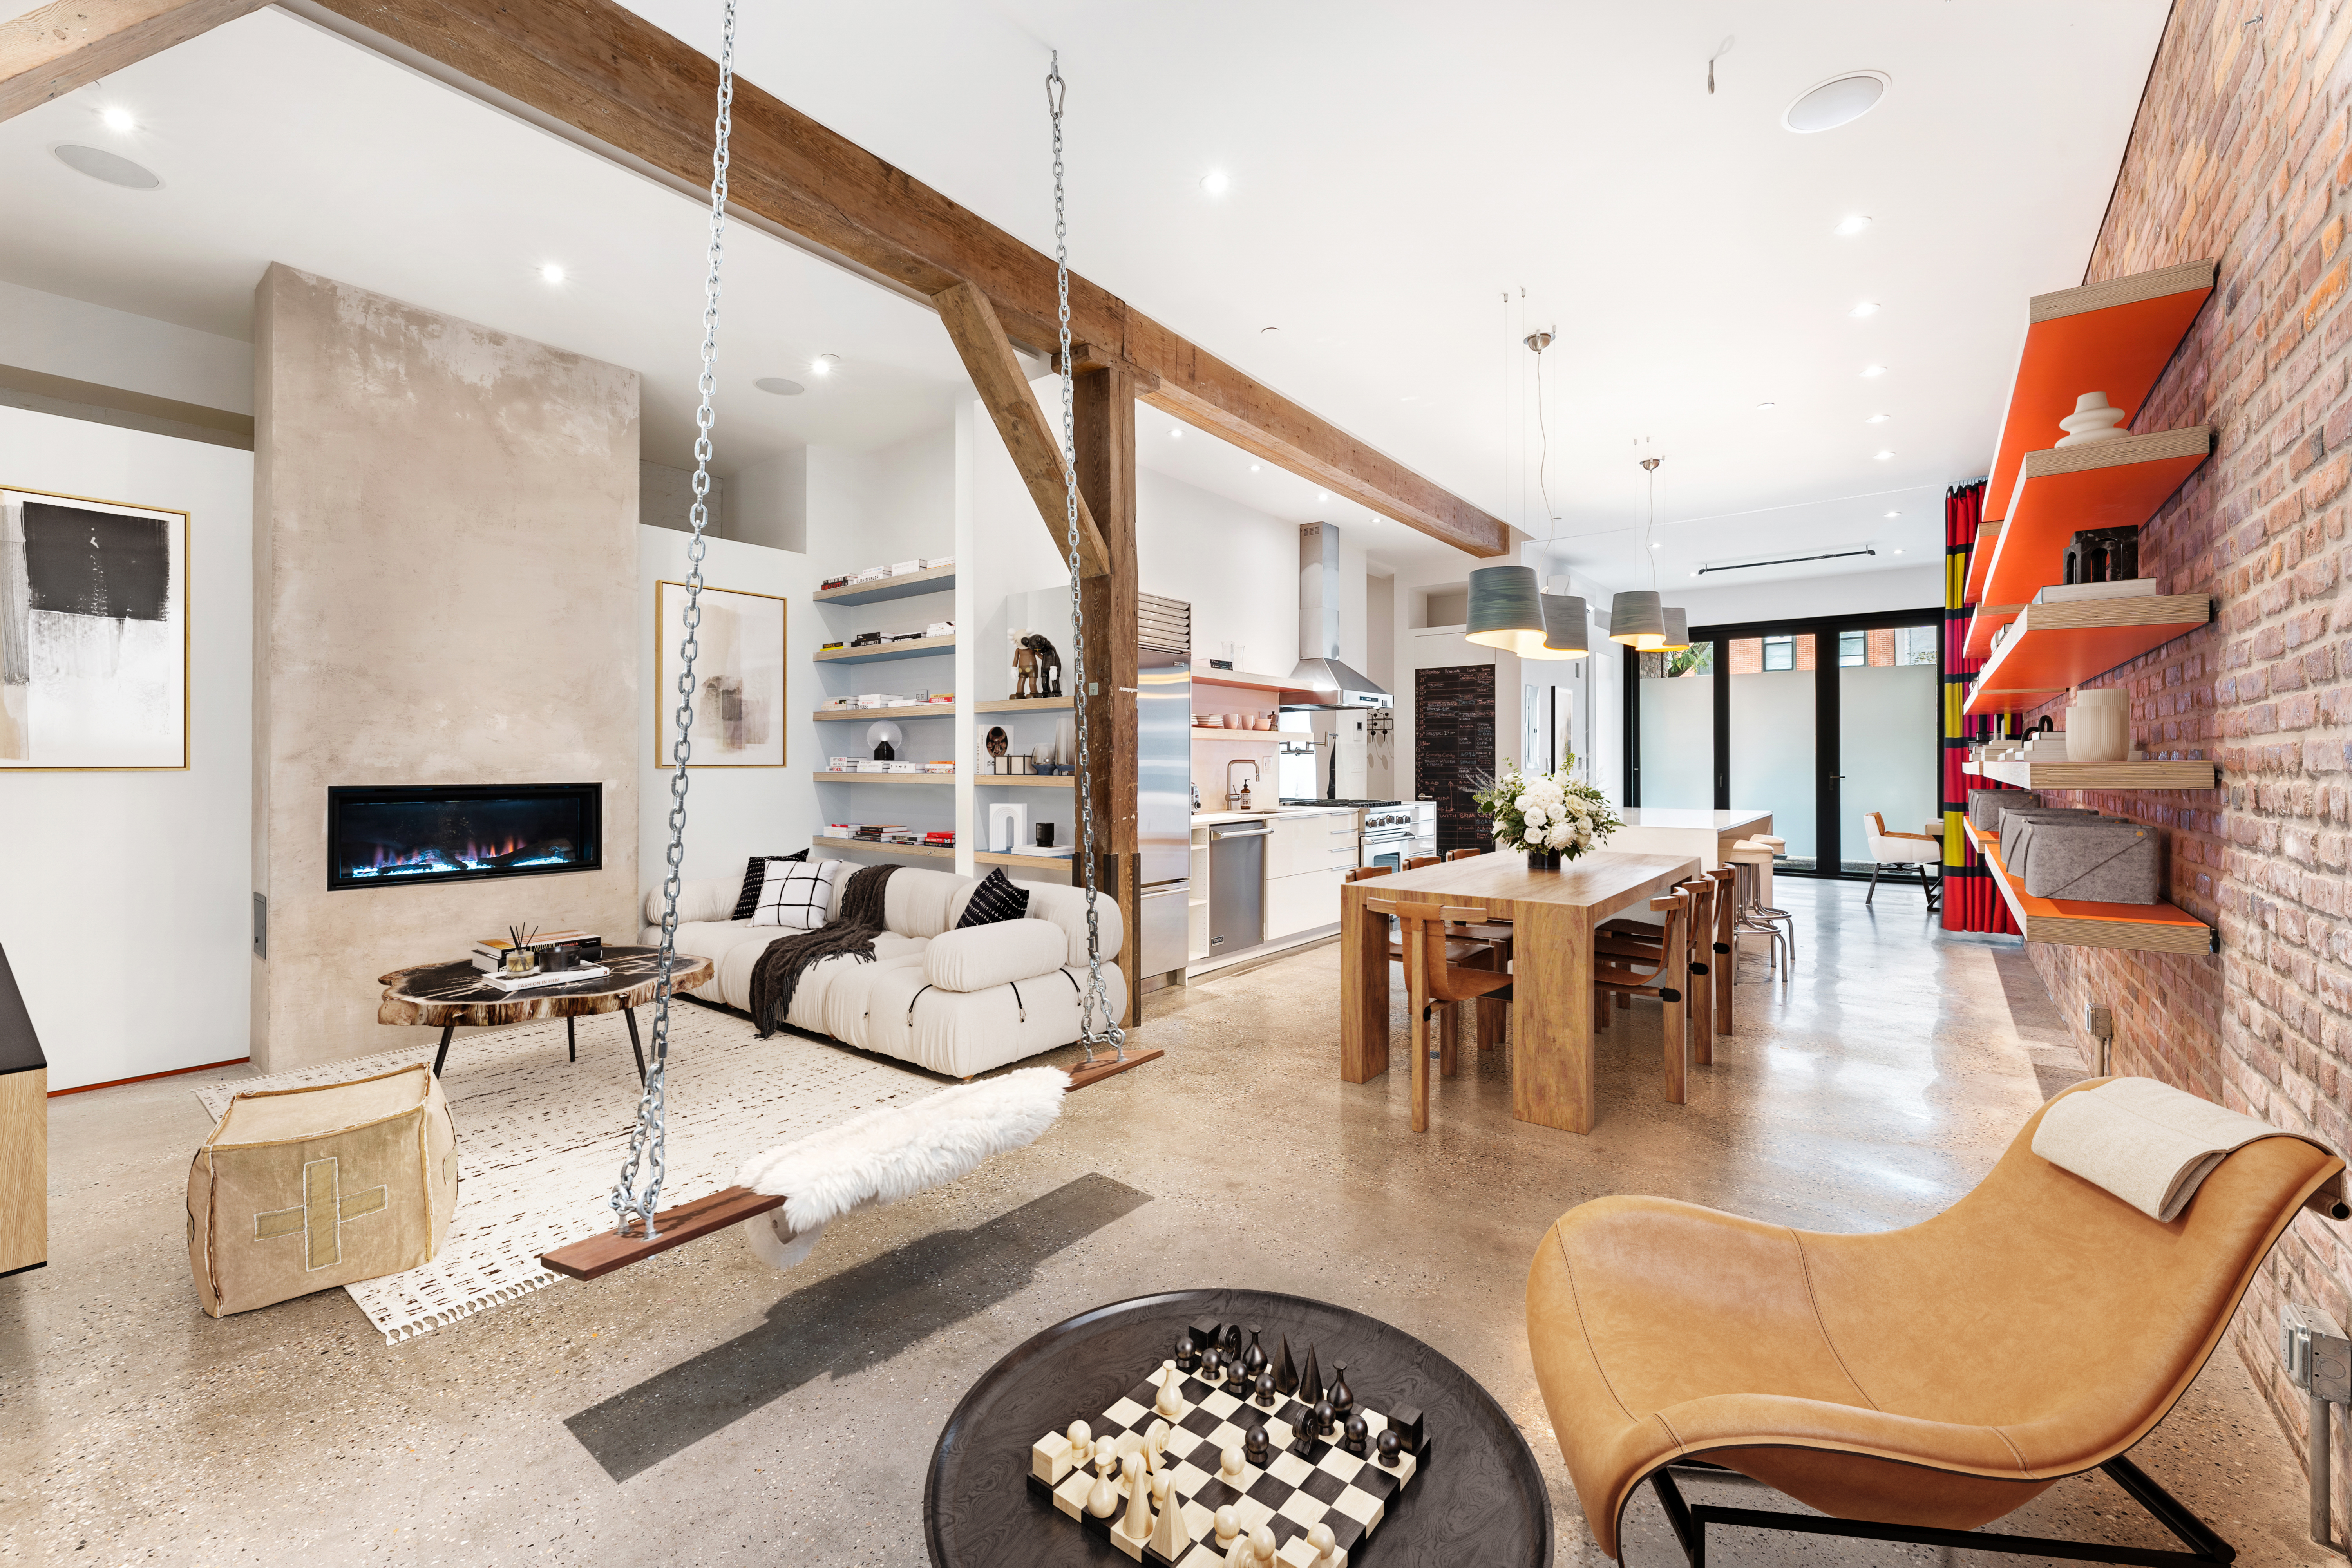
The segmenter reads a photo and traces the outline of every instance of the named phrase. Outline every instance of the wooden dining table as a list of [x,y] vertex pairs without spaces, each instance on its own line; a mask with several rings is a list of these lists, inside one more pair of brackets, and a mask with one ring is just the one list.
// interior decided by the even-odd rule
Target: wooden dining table
[[1491,853],[1345,885],[1342,889],[1341,1078],[1351,1083],[1366,1083],[1389,1068],[1391,1002],[1389,919],[1370,914],[1364,905],[1370,899],[1424,900],[1454,908],[1475,908],[1514,923],[1510,1043],[1513,1118],[1578,1133],[1589,1131],[1594,1121],[1593,961],[1595,927],[1623,912],[1648,914],[1648,903],[1701,870],[1694,856],[1602,850],[1567,862],[1557,871],[1529,869],[1524,854]]

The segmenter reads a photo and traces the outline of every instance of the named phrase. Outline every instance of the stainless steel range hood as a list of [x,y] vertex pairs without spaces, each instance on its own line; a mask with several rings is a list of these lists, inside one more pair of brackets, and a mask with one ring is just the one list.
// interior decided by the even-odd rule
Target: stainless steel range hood
[[1314,694],[1312,703],[1285,703],[1283,707],[1392,708],[1393,696],[1338,658],[1339,628],[1339,538],[1336,526],[1321,521],[1300,526],[1300,660],[1287,679],[1290,686]]

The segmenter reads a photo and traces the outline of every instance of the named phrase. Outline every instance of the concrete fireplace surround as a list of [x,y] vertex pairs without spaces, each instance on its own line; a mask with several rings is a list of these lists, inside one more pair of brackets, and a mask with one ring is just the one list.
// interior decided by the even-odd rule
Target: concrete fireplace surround
[[[639,384],[635,373],[274,264],[257,287],[255,311],[254,888],[268,899],[268,957],[253,959],[252,1060],[267,1073],[398,1045],[374,1018],[383,972],[460,952],[468,940],[520,921],[633,935],[638,887],[636,550]],[[604,784],[604,862],[602,870],[472,883],[328,890],[325,791],[331,784],[593,782]]]

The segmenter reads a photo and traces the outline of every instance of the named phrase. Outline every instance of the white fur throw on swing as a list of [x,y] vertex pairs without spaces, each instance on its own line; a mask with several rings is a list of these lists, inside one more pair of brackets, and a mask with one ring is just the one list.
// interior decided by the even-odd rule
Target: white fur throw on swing
[[805,1259],[827,1223],[862,1208],[880,1206],[959,1179],[989,1157],[1032,1143],[1056,1120],[1069,1080],[1063,1069],[1037,1067],[949,1089],[908,1106],[871,1110],[843,1124],[755,1156],[743,1166],[737,1182],[760,1193],[786,1196],[783,1206],[751,1221],[745,1231],[756,1257],[772,1268],[784,1270]]

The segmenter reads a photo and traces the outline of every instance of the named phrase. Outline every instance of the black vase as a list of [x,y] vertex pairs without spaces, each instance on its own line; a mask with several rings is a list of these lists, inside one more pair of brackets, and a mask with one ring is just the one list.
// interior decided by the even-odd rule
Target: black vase
[[1528,850],[1527,855],[1528,868],[1532,870],[1559,870],[1563,862],[1559,852],[1552,851]]

